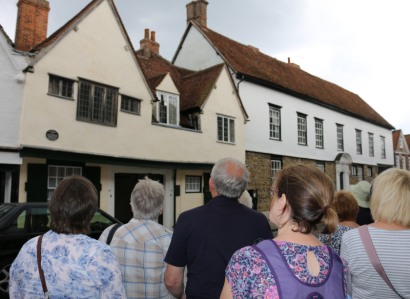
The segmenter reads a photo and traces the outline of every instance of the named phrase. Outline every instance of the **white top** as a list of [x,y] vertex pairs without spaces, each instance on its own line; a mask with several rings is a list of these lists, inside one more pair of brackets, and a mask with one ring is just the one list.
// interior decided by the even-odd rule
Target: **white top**
[[[347,261],[349,269],[348,282],[348,293],[355,299],[384,299],[388,298],[390,299],[399,298],[389,287],[375,270],[368,257],[359,234],[358,229],[353,229],[343,234],[342,238],[341,253],[341,257]],[[385,230],[369,226],[369,232],[381,263],[390,281],[396,290],[404,298],[410,299],[410,230]]]

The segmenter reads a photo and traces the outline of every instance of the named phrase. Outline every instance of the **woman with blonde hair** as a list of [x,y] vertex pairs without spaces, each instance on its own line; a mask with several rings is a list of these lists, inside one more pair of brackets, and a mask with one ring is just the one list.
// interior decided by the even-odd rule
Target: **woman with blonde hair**
[[349,264],[348,291],[354,299],[369,298],[410,298],[410,179],[410,172],[392,167],[378,175],[373,182],[371,191],[370,208],[375,223],[345,232],[342,238],[341,255]]
[[330,207],[334,192],[333,183],[327,175],[315,167],[303,165],[296,165],[285,168],[278,172],[270,192],[272,198],[269,216],[270,220],[278,226],[278,235],[272,240],[265,240],[256,245],[243,248],[234,253],[226,269],[225,282],[221,298],[335,298],[345,298],[345,284],[344,275],[346,268],[339,256],[328,246],[323,245],[312,233],[318,223],[323,222],[328,232],[334,232],[337,224],[337,213]]

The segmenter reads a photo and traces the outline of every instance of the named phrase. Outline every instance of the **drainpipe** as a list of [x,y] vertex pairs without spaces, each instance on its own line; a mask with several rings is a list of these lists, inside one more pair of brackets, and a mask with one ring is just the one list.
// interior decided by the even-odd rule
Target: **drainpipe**
[[244,79],[244,75],[242,75],[241,78],[238,77],[240,76],[237,76],[237,79],[240,79],[238,82],[237,85],[237,89],[239,93],[239,85]]

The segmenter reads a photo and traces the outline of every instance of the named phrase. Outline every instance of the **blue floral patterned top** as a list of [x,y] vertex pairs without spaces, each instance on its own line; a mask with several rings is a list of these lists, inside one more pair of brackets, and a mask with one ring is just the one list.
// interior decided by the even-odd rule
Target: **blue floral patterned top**
[[343,234],[348,231],[354,228],[351,227],[338,224],[337,227],[336,231],[332,234],[320,234],[318,235],[318,239],[323,243],[330,246],[340,255],[340,251],[342,239]]
[[[70,235],[57,233],[50,231],[44,235],[42,242],[42,259],[41,264],[43,269],[48,290],[51,298],[127,298],[121,279],[121,273],[117,257],[111,250],[109,246],[85,235],[80,234]],[[44,298],[37,265],[37,246],[38,236],[25,243],[13,263],[10,270],[10,298]]]
[[[229,283],[231,288],[233,298],[266,298],[279,299],[278,291],[275,280],[271,272],[267,263],[260,253],[252,247],[248,246],[235,252],[227,266],[225,276]],[[287,242],[274,240],[278,245],[282,254],[296,277],[302,282],[312,284],[317,284],[322,282],[326,279],[329,269],[330,255],[326,246],[308,246]],[[313,277],[307,269],[307,251],[313,251],[319,261],[320,267],[319,274]],[[345,275],[348,270],[344,260],[343,262]],[[344,284],[346,289],[346,278]]]

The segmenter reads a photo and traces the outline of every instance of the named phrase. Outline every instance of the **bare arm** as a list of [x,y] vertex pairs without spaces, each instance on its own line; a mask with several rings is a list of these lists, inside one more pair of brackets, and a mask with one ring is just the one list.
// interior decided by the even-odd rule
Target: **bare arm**
[[220,297],[220,299],[230,299],[234,298],[232,296],[231,288],[226,278],[225,277],[225,281]]
[[178,267],[168,264],[167,265],[166,270],[164,276],[164,278],[165,284],[167,288],[172,295],[177,298],[185,298],[184,289],[184,267]]

